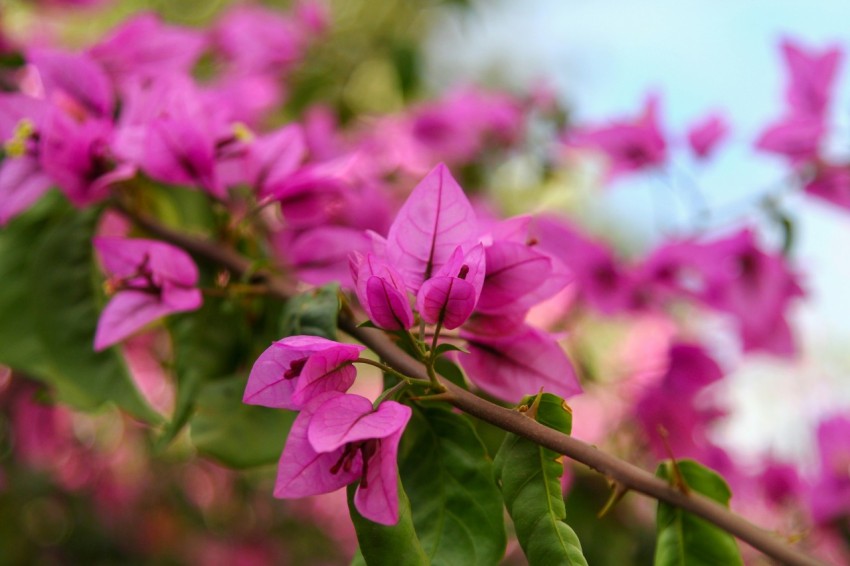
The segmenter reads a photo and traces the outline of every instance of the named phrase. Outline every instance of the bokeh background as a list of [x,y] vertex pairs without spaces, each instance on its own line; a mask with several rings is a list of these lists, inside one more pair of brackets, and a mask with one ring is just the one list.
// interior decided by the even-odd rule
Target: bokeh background
[[[600,166],[591,160],[552,171],[552,142],[558,135],[551,122],[538,124],[524,150],[504,155],[485,170],[463,171],[466,180],[489,187],[505,212],[557,211],[630,257],[640,257],[664,238],[752,222],[768,241],[778,242],[788,234],[756,204],[762,196],[782,190],[788,166],[751,149],[759,129],[781,112],[784,72],[777,44],[784,37],[818,48],[834,43],[850,44],[850,5],[839,0],[812,3],[761,0],[739,3],[661,0],[542,0],[510,1],[338,0],[328,2],[332,23],[326,37],[312,47],[289,80],[286,105],[276,118],[281,123],[298,117],[310,103],[329,104],[343,124],[353,124],[471,84],[526,95],[542,89],[553,92],[565,121],[594,123],[637,114],[648,92],[661,95],[662,124],[672,137],[708,111],[720,110],[732,124],[732,136],[712,162],[699,164],[685,154],[674,154],[675,176],[634,175],[602,188]],[[113,410],[86,416],[39,401],[47,395],[39,385],[14,380],[0,372],[0,564],[346,564],[356,545],[343,511],[344,499],[335,495],[291,504],[270,499],[273,470],[231,471],[210,458],[200,458],[186,438],[163,451],[137,425]],[[839,210],[793,194],[784,194],[780,206],[793,223],[793,259],[803,275],[808,298],[791,313],[801,352],[792,362],[764,356],[738,356],[721,321],[705,333],[731,372],[712,394],[729,413],[715,423],[713,438],[742,464],[756,466],[767,456],[807,469],[815,466],[815,427],[825,416],[850,411],[850,295],[846,291],[850,275],[850,218]],[[0,0],[0,22],[9,36],[83,47],[135,12],[152,9],[174,23],[203,27],[233,4],[225,0],[126,0],[83,2]],[[638,506],[577,527],[591,564],[649,563],[652,551],[651,505]],[[582,362],[591,365],[606,358],[605,348],[636,324],[644,338],[654,322],[628,320],[583,330],[583,343],[593,343]],[[834,139],[830,152],[850,156],[850,74],[842,73],[833,110]],[[604,481],[577,474],[569,508],[579,516],[591,517],[607,497]],[[688,192],[698,191],[712,214],[699,220]],[[642,362],[642,343],[626,354]],[[645,364],[658,355],[648,345]],[[514,548],[507,560],[522,563]],[[577,412],[576,435],[581,437],[582,423]],[[267,2],[283,9],[287,2]]]

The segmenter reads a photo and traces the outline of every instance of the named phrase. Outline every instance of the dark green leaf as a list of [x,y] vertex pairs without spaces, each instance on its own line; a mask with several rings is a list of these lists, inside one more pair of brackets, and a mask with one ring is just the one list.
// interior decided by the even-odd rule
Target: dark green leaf
[[174,348],[174,369],[177,385],[177,396],[172,417],[159,440],[161,447],[168,443],[183,427],[191,416],[196,396],[200,388],[209,381],[234,374],[239,370],[245,354],[250,350],[250,342],[246,336],[247,332],[242,314],[235,305],[222,298],[206,297],[200,310],[173,316],[169,322]]
[[407,426],[400,450],[400,476],[410,499],[414,524],[422,545],[432,564],[439,565],[488,565],[498,563],[505,551],[506,539],[501,495],[493,477],[492,463],[467,417],[454,413],[446,406],[432,406],[425,408],[415,408],[411,422]]
[[461,369],[453,362],[443,357],[436,359],[434,367],[437,373],[441,375],[456,385],[465,389],[468,389],[468,385]]
[[[733,566],[743,564],[735,539],[730,534],[711,523],[679,508],[659,501],[657,513],[657,542],[654,566],[706,566],[720,564]],[[727,507],[731,496],[731,491],[722,477],[713,471],[691,460],[678,460],[677,464],[685,483],[690,490],[700,493]],[[668,461],[661,464],[656,472],[657,476],[671,483],[675,475],[673,464]]]
[[290,428],[296,416],[294,412],[251,405],[241,403],[246,381],[242,376],[206,384],[200,390],[195,403],[195,411],[190,420],[191,440],[200,452],[212,457],[233,468],[245,468],[274,463],[279,459]]
[[[564,521],[566,516],[561,484],[563,467],[561,455],[524,438],[508,433],[495,459],[494,467],[508,511],[514,522],[517,537],[530,564],[545,566],[553,564],[587,565],[577,535]],[[535,418],[541,423],[566,434],[571,430],[571,413],[559,397],[549,394],[542,394]],[[522,404],[531,405],[534,397],[526,397]]]
[[[376,523],[362,517],[356,508],[353,500],[357,483],[347,486],[349,512],[356,531],[359,544],[359,552],[364,560],[358,564],[366,563],[370,566],[427,566],[429,561],[418,539],[412,522],[410,504],[400,481],[399,484],[399,520],[396,525],[387,526]],[[356,556],[354,563],[358,563]]]
[[101,303],[98,287],[102,278],[96,271],[91,240],[97,219],[95,209],[80,213],[50,195],[33,210],[12,222],[0,234],[0,277],[3,283],[0,295],[0,361],[54,386],[60,399],[79,408],[94,409],[107,402],[113,402],[137,417],[153,423],[162,419],[140,396],[118,349],[97,353],[93,351],[93,340]]
[[337,321],[340,305],[338,284],[331,284],[305,292],[289,300],[282,315],[281,326],[282,336],[303,335],[310,335],[324,337],[332,340],[336,338]]

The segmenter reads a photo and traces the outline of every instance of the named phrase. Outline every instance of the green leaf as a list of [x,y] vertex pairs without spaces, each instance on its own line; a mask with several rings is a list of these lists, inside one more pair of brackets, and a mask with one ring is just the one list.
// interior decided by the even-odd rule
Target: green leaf
[[236,377],[209,383],[201,388],[195,403],[195,411],[190,420],[190,431],[191,441],[201,453],[212,457],[233,468],[246,468],[274,463],[278,461],[290,428],[296,416],[295,412],[243,404],[242,399],[245,383],[244,377]]
[[250,343],[243,315],[236,305],[223,298],[205,297],[203,306],[198,310],[173,316],[169,321],[174,350],[174,369],[177,385],[177,395],[173,416],[158,440],[160,449],[173,439],[182,429],[191,416],[198,391],[207,382],[234,374],[238,371],[246,353],[250,351]]
[[436,355],[440,356],[447,352],[452,351],[456,351],[467,354],[470,352],[454,344],[448,343],[442,343],[437,346],[435,351]]
[[400,449],[400,476],[410,499],[414,524],[422,545],[432,564],[439,565],[486,565],[497,564],[505,552],[506,538],[501,495],[493,476],[492,464],[482,443],[467,417],[452,412],[448,407],[442,405],[423,408],[415,406],[412,418],[406,429]]
[[356,556],[353,565],[366,563],[370,566],[427,566],[429,561],[418,539],[413,525],[409,501],[400,481],[398,490],[399,502],[399,522],[392,526],[385,526],[366,519],[356,510],[354,500],[357,483],[350,484],[347,490],[349,512],[356,531],[359,544],[359,553],[363,560],[359,563]]
[[339,294],[339,285],[335,283],[308,291],[290,299],[287,303],[282,314],[281,325],[282,336],[303,335],[310,335],[323,337],[334,340],[337,332],[337,319],[340,307]]
[[457,364],[445,358],[441,357],[436,360],[434,366],[436,372],[458,386],[468,390],[469,387],[462,371]]
[[[546,566],[553,564],[587,565],[577,535],[565,522],[566,512],[562,493],[561,478],[563,471],[561,455],[524,438],[508,433],[495,459],[494,466],[508,512],[514,521],[517,537],[530,564]],[[535,418],[542,424],[566,434],[571,430],[571,413],[559,397],[549,394],[542,394]],[[522,403],[530,406],[535,398],[526,397]]]
[[0,313],[0,361],[54,386],[60,399],[81,409],[93,410],[110,401],[138,418],[157,423],[162,419],[146,402],[137,389],[117,348],[98,353],[93,351],[93,340],[102,302],[98,288],[103,277],[96,271],[91,240],[98,217],[96,209],[78,212],[50,195],[33,210],[12,222],[0,234]]
[[[743,564],[736,541],[730,534],[711,523],[679,508],[659,501],[657,513],[657,541],[654,566],[707,566],[721,564],[733,566]],[[688,488],[704,495],[727,507],[731,496],[731,491],[722,477],[715,472],[691,460],[677,460],[677,465]],[[676,475],[672,463],[668,461],[659,465],[656,475],[670,483]]]

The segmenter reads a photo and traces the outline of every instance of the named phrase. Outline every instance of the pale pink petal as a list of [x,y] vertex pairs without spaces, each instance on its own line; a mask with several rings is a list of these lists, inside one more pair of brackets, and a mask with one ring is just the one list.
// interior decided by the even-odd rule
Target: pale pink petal
[[352,363],[366,347],[356,345],[344,344],[338,344],[336,347],[319,352],[311,356],[306,363],[297,382],[292,395],[292,402],[296,405],[300,406],[321,393],[332,390],[345,392],[352,385],[356,377],[356,370]]
[[562,348],[548,333],[526,326],[522,331],[511,336],[480,336],[462,332],[461,337],[469,341],[469,354],[461,354],[459,358],[470,379],[483,390],[507,402],[516,402],[525,395],[537,393],[542,387],[545,391],[567,398],[580,393],[581,388],[571,362]]
[[405,426],[411,415],[411,409],[399,404],[405,410],[404,424],[392,434],[381,440],[379,450],[369,461],[366,476],[367,484],[364,488],[362,481],[355,494],[354,501],[357,509],[363,517],[384,525],[393,525],[397,523],[399,518],[398,505],[398,477],[397,456],[398,446]]
[[100,351],[125,339],[151,322],[179,310],[162,303],[155,294],[134,291],[123,291],[116,294],[102,311],[97,327],[94,344],[95,351]]
[[481,296],[476,309],[484,313],[494,313],[511,309],[519,300],[538,288],[547,278],[552,270],[552,260],[528,245],[515,242],[498,241],[486,249],[487,259],[487,272]]
[[321,453],[315,451],[308,439],[308,428],[311,424],[315,409],[325,403],[344,394],[337,392],[327,392],[312,400],[300,413],[293,424],[287,437],[287,441],[280,459],[274,492],[276,498],[296,498],[331,492],[355,481],[361,475],[362,457],[357,453],[353,462],[348,471],[341,469],[335,474],[330,471],[343,455],[343,448]]
[[347,394],[343,396],[335,396],[316,408],[308,430],[308,438],[313,449],[319,452],[328,452],[343,446],[348,443],[372,439],[384,439],[403,430],[411,415],[411,409],[404,405],[391,401],[382,402],[377,409],[373,409],[372,402],[358,395]]
[[388,233],[387,242],[388,261],[399,270],[411,291],[417,292],[422,283],[438,271],[458,247],[470,248],[474,245],[478,231],[475,213],[466,196],[445,165],[440,164],[418,184],[400,210]]
[[[309,336],[291,336],[275,342],[260,355],[251,370],[243,397],[243,402],[277,408],[299,409],[310,401],[310,397],[303,394],[304,387],[299,388],[302,392],[298,400],[292,398],[298,387],[298,381],[306,376],[310,382],[315,382],[333,368],[325,361],[313,361],[313,358],[322,358],[326,356],[329,360],[354,360],[364,348],[363,346],[339,343],[319,337]],[[304,364],[298,373],[287,378],[286,373],[292,369],[292,363],[301,360]],[[349,378],[348,373],[344,371],[340,383],[346,382]],[[314,384],[313,389],[320,387]],[[331,377],[338,379],[339,375]],[[353,368],[347,367],[353,372]]]
[[467,320],[475,307],[475,288],[468,282],[457,277],[441,276],[431,278],[424,282],[417,295],[417,310],[425,321],[432,324],[442,321],[444,327],[449,330],[455,329]]
[[364,305],[371,319],[378,327],[388,330],[400,330],[412,328],[414,322],[413,313],[408,299],[403,292],[392,285],[389,280],[376,276],[370,276],[366,282],[366,301]]
[[51,188],[52,182],[43,172],[36,159],[28,156],[23,156],[16,158],[7,157],[0,165],[0,226],[4,225],[10,220],[26,210]]

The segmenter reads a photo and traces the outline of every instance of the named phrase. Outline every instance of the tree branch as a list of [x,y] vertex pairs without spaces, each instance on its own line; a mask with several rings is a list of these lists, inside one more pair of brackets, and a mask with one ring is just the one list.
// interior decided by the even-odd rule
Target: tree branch
[[[779,562],[795,566],[822,566],[826,564],[785,543],[780,537],[753,524],[714,501],[697,493],[685,494],[648,472],[582,441],[545,426],[519,412],[504,408],[483,399],[441,378],[441,382],[447,390],[447,401],[467,413],[511,433],[519,435],[586,465],[629,489],[683,509],[714,524]],[[148,218],[119,207],[118,210],[147,232],[184,249],[194,256],[217,263],[239,276],[249,273],[253,264],[234,250],[172,230]],[[339,328],[369,347],[394,369],[412,377],[425,380],[429,379],[425,366],[396,346],[385,333],[377,329],[358,327],[354,314],[345,311],[340,314]],[[267,271],[256,271],[253,278],[268,285],[270,293],[284,301],[293,296],[294,288],[288,281]]]

